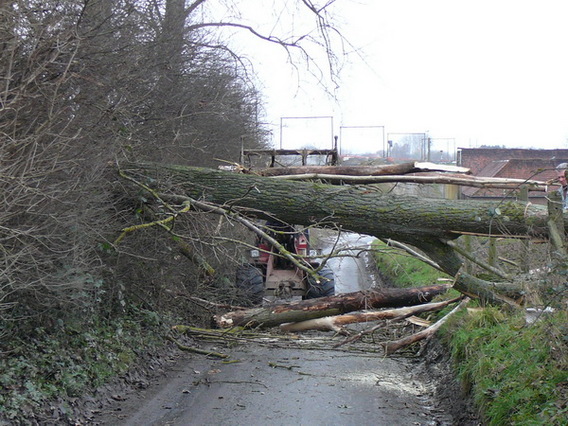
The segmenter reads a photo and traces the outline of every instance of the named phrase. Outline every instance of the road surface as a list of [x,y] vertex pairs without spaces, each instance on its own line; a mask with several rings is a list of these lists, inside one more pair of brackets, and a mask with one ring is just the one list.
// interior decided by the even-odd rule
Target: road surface
[[[179,363],[160,383],[139,394],[133,394],[98,419],[99,424],[128,425],[245,425],[249,426],[262,425],[451,425],[456,424],[444,401],[435,400],[435,382],[413,361],[402,357],[385,359],[379,345],[342,346],[333,350],[333,345],[344,338],[328,333],[309,332],[295,342],[249,343],[232,346],[216,346],[212,343],[204,347],[231,354],[228,360],[214,360],[195,355]],[[332,259],[329,264],[336,274],[336,290],[343,293],[370,288],[378,283],[367,254],[354,258]],[[342,234],[335,247],[368,247],[372,238],[350,234]],[[337,240],[325,235],[322,240],[329,246]]]
[[412,374],[413,365],[400,359],[383,358],[380,354],[353,353],[344,351],[293,349],[278,349],[260,346],[236,347],[231,353],[231,360],[236,362],[227,364],[220,361],[192,360],[157,392],[146,399],[140,400],[132,413],[122,410],[108,420],[108,424],[138,425],[275,425],[453,425],[451,416],[443,412],[433,398],[433,385]]

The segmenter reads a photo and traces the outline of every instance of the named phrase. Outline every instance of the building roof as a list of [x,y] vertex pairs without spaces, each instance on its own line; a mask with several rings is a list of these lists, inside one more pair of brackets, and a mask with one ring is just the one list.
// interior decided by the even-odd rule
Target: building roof
[[523,159],[527,160],[534,159],[539,159],[542,161],[541,165],[545,168],[553,168],[564,161],[568,158],[568,149],[559,149],[543,150],[539,149],[501,148],[459,148],[460,152],[460,165],[470,168],[473,175],[479,176],[481,171],[491,162],[500,160]]
[[[548,181],[557,177],[557,172],[555,168],[558,164],[567,161],[566,157],[552,160],[540,158],[512,158],[507,160],[496,160],[488,163],[475,175],[483,177],[493,177]],[[462,190],[463,195],[469,198],[474,197],[499,197],[510,196],[510,190],[487,188],[482,188],[464,187]],[[531,192],[530,197],[543,197],[544,193]]]

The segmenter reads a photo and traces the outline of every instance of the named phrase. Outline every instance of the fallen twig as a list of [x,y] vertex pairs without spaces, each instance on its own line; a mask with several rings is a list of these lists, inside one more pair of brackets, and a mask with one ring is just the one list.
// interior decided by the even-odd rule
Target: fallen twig
[[260,333],[249,330],[246,330],[241,327],[236,327],[229,329],[218,330],[214,329],[208,329],[184,325],[173,325],[172,330],[181,334],[189,334],[196,338],[200,338],[212,340],[223,341],[231,340],[234,341],[258,341],[263,339],[278,340],[284,340],[288,341],[293,340],[298,340],[299,336],[287,335],[279,335],[264,333]]
[[244,310],[248,309],[246,307],[238,306],[227,304],[212,302],[198,297],[192,296],[187,295],[180,292],[176,292],[175,295],[183,298],[198,305],[199,306],[205,309],[210,310],[214,308],[217,309],[227,309],[233,311]]
[[281,368],[291,370],[294,368],[300,368],[300,366],[290,365],[284,365],[278,364],[271,362],[269,362],[268,365],[273,368]]
[[332,347],[337,348],[346,344],[359,340],[365,335],[374,333],[378,329],[386,327],[386,324],[388,324],[388,320],[386,323],[382,323],[375,326],[370,329],[364,330],[360,332],[355,335],[348,338],[343,341],[338,343]]
[[227,358],[230,356],[229,355],[213,351],[210,351],[184,345],[179,342],[174,338],[171,336],[167,336],[166,338],[174,343],[181,350],[204,355],[209,356],[211,356],[219,358]]

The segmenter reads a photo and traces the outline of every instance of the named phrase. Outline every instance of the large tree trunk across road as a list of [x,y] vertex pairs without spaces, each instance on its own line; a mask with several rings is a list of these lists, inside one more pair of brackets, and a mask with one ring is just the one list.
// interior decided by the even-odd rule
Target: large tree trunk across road
[[335,186],[309,182],[292,182],[210,169],[168,165],[138,165],[127,166],[124,171],[130,174],[142,174],[157,180],[159,191],[170,189],[178,194],[205,201],[249,208],[262,212],[267,212],[291,223],[305,225],[324,224],[339,224],[351,231],[414,244],[425,239],[454,239],[463,232],[498,235],[541,236],[548,233],[546,207],[514,201],[483,201],[430,199],[381,193],[377,188],[366,186]]
[[[455,277],[460,270],[462,262],[453,249],[445,242],[456,238],[463,233],[512,236],[546,236],[548,232],[546,207],[511,200],[491,201],[431,199],[385,193],[373,186],[336,186],[313,182],[297,182],[210,169],[171,165],[129,164],[122,168],[123,172],[139,181],[150,178],[156,191],[174,196],[179,195],[202,201],[224,205],[230,208],[244,208],[261,216],[268,214],[288,222],[301,225],[338,226],[353,232],[391,239],[410,244],[421,249],[447,273]],[[461,272],[454,286],[466,294],[496,300],[491,295],[495,289],[490,289],[482,281]]]

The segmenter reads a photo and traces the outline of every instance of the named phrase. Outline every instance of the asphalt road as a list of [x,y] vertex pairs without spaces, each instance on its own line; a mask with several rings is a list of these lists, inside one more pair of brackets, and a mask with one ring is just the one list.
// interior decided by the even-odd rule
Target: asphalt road
[[323,247],[323,254],[329,254],[332,250],[346,256],[331,258],[328,262],[329,267],[334,271],[335,279],[336,293],[346,293],[364,290],[374,287],[378,287],[382,285],[380,278],[371,264],[371,256],[368,251],[370,245],[374,238],[369,236],[349,233],[342,233],[338,239],[335,235],[325,234],[319,238]]
[[[311,332],[295,343],[249,343],[236,346],[214,348],[231,355],[228,361],[212,360],[197,355],[183,361],[158,384],[140,394],[132,395],[100,420],[100,424],[141,425],[309,425],[454,425],[451,417],[433,397],[434,384],[422,374],[416,374],[415,365],[405,358],[384,358],[379,347],[366,346],[366,352],[357,347],[330,349],[341,338],[329,333]],[[336,274],[336,292],[342,293],[367,289],[377,284],[368,256],[363,254],[356,258],[343,258],[331,260],[329,264]],[[324,235],[321,240],[328,247],[336,243],[335,249],[342,247],[367,247],[372,238],[344,233],[339,240]]]
[[412,366],[403,360],[386,358],[377,355],[341,351],[273,348],[260,346],[237,347],[231,354],[232,363],[217,361],[204,362],[203,358],[191,361],[154,394],[130,406],[131,414],[124,410],[114,418],[115,424],[130,425],[310,425],[452,425],[451,416],[440,411],[432,395],[432,385],[412,375]]

